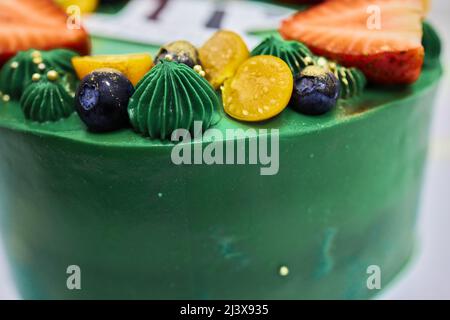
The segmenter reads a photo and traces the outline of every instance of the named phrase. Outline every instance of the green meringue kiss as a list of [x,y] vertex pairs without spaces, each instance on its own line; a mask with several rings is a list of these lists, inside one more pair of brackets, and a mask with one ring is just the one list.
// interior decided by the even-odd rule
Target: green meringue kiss
[[41,122],[55,121],[70,116],[74,111],[74,99],[66,90],[60,80],[51,81],[46,79],[42,79],[29,84],[22,95],[20,102],[21,107],[26,118],[34,121]]
[[439,39],[439,35],[436,32],[428,23],[423,23],[423,38],[422,43],[424,47],[426,59],[424,61],[424,66],[431,66],[435,64],[438,64],[441,56],[442,47],[441,42]]
[[364,74],[359,69],[355,68],[346,68],[338,65],[334,71],[335,76],[339,79],[340,85],[340,99],[349,99],[358,96],[362,94],[367,84],[367,80]]
[[307,66],[312,64],[314,62],[312,60],[314,56],[307,46],[301,43],[296,41],[287,41],[271,36],[267,38],[260,44],[251,52],[251,56],[265,55],[269,55],[278,57],[287,63],[291,70],[294,75],[299,74],[302,69]]
[[195,121],[200,121],[204,131],[211,126],[213,117],[220,106],[220,102],[214,90],[206,80],[189,67],[180,63],[162,60],[137,84],[135,92],[131,98],[128,107],[130,121],[135,130],[146,136],[163,140],[169,140],[173,132],[177,129],[193,130]]
[[36,73],[43,74],[50,70],[55,70],[62,74],[74,74],[74,70],[70,60],[78,54],[68,49],[57,49],[49,51],[40,51],[31,49],[26,51],[22,51],[18,53],[4,65],[0,72],[0,91],[11,96],[12,98],[16,99],[20,98],[26,87],[31,81],[32,75]]

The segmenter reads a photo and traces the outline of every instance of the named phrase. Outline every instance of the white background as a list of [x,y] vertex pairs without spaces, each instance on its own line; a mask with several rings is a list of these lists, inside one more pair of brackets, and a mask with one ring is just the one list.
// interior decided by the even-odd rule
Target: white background
[[[450,111],[449,107],[450,97],[450,74],[445,74],[442,84],[435,113],[431,144],[431,148],[422,203],[422,209],[419,223],[420,243],[418,253],[413,261],[401,275],[387,289],[379,298],[384,299],[450,299],[450,199],[449,195],[450,187]],[[435,0],[429,19],[439,31],[445,42],[444,64],[447,69],[450,65],[450,1],[442,0]],[[3,249],[0,243],[0,299],[17,299],[19,296],[10,277],[8,267],[4,258]]]

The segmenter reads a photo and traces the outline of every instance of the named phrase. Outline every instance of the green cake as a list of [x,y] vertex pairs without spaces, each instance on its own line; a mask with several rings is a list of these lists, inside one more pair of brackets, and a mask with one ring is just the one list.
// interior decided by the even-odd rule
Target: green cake
[[[226,139],[226,129],[279,130],[279,165],[275,175],[261,175],[261,165],[249,165],[248,154],[244,165],[176,165],[172,160],[173,142],[141,136],[129,128],[102,134],[87,132],[77,113],[55,122],[35,122],[25,119],[18,100],[0,101],[0,201],[1,233],[19,292],[26,299],[103,299],[108,298],[147,299],[360,299],[372,297],[380,291],[366,286],[372,265],[381,269],[383,289],[398,274],[413,255],[416,241],[415,226],[428,144],[428,135],[433,103],[442,71],[439,59],[439,40],[431,28],[427,26],[425,63],[419,80],[409,86],[386,87],[370,85],[357,98],[341,101],[333,111],[321,116],[311,117],[288,108],[275,118],[262,122],[238,122],[220,110],[211,124]],[[93,38],[93,54],[104,54],[148,51],[149,47],[98,38]],[[82,272],[82,290],[68,290],[66,269],[72,265],[78,265]],[[211,142],[190,142],[184,147],[204,150]],[[262,130],[246,141],[260,141]]]

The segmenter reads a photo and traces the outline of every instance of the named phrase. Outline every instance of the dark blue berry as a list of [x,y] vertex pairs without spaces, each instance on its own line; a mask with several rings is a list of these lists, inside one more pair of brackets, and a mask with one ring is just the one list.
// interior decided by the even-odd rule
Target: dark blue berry
[[290,105],[293,108],[304,114],[311,115],[320,115],[328,112],[335,107],[339,96],[339,82],[333,73],[327,71],[321,67],[313,66],[308,66],[294,79],[294,89]]
[[76,101],[76,110],[82,120],[87,126],[90,131],[99,132],[104,132],[116,130],[124,127],[128,125],[129,121],[127,110],[129,100],[134,91],[132,83],[121,73],[113,69],[101,69],[91,73],[82,79],[77,90],[75,99]]

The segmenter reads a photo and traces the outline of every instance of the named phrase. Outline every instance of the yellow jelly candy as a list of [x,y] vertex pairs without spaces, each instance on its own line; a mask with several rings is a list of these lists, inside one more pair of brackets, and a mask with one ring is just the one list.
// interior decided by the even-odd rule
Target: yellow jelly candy
[[222,30],[215,33],[199,50],[200,60],[206,73],[207,79],[216,90],[218,88],[223,84],[225,80],[233,76],[238,68],[249,56],[249,51],[243,39],[237,34],[230,31]]
[[226,81],[223,88],[222,96],[225,112],[233,118],[244,121],[253,122],[266,120],[275,116],[282,112],[289,103],[293,90],[293,78],[292,73],[288,65],[282,60],[276,57],[264,55],[253,57],[244,62],[238,69],[234,77]]
[[121,72],[131,81],[133,85],[136,85],[143,76],[150,70],[153,65],[152,57],[148,54],[144,53],[142,54],[114,55],[84,56],[85,57],[76,57],[72,58],[72,63],[79,79],[81,79],[88,74],[95,70],[105,68],[110,68],[115,69]]

